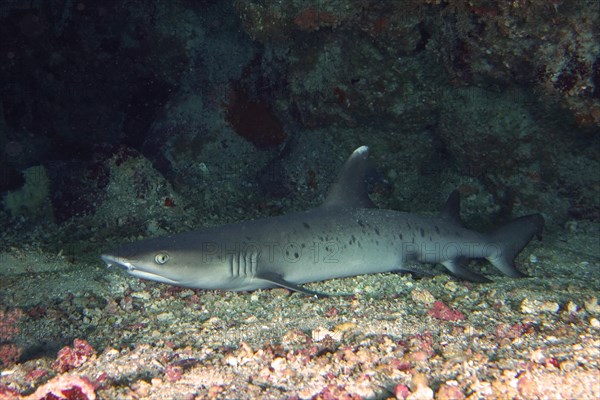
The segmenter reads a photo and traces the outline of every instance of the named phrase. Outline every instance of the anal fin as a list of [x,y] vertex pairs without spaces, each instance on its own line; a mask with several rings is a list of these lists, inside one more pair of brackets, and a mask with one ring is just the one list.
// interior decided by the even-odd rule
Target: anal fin
[[465,266],[467,259],[461,258],[457,258],[459,259],[449,260],[442,262],[442,265],[456,277],[467,281],[481,283],[488,283],[493,282],[484,276],[474,272],[470,270]]

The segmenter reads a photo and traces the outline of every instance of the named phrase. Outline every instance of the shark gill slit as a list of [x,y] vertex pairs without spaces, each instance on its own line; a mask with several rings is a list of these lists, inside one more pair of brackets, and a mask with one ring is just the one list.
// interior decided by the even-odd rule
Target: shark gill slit
[[258,253],[254,251],[246,252],[237,251],[239,252],[233,253],[228,256],[229,270],[230,277],[235,278],[242,276],[248,277],[256,275],[257,271],[258,259]]

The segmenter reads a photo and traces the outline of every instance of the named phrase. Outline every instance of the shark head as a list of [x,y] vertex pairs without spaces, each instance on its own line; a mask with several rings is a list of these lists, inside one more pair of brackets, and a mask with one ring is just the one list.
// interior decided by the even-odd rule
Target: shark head
[[117,266],[124,268],[130,275],[140,278],[176,285],[180,283],[181,274],[173,273],[177,268],[171,268],[171,274],[163,265],[170,261],[170,255],[166,252],[157,252],[153,257],[149,254],[143,254],[138,257],[122,257],[118,251],[113,254],[102,254],[101,257],[108,267]]
[[227,261],[211,247],[207,245],[204,253],[192,246],[193,252],[184,247],[180,241],[166,238],[144,240],[123,245],[113,251],[104,253],[101,257],[108,267],[117,266],[122,268],[135,277],[179,286],[194,287],[201,287],[209,289],[224,284],[217,278],[222,276],[223,263]]

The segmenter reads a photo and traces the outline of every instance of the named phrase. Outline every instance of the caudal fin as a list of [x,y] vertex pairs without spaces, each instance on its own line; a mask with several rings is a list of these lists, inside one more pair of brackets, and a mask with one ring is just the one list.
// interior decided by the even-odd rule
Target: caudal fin
[[533,214],[515,219],[491,233],[491,240],[490,253],[486,258],[498,269],[506,275],[512,277],[526,277],[527,275],[517,270],[514,264],[514,259],[529,242],[535,234],[540,239],[545,220],[540,214]]

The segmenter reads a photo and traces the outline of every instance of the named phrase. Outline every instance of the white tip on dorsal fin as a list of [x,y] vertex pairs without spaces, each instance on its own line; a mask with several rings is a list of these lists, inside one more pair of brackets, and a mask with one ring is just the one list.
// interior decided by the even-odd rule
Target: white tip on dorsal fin
[[361,146],[352,153],[345,163],[335,182],[330,189],[326,199],[321,207],[339,207],[362,208],[370,208],[375,207],[368,195],[366,182],[367,162],[369,150],[367,146]]

